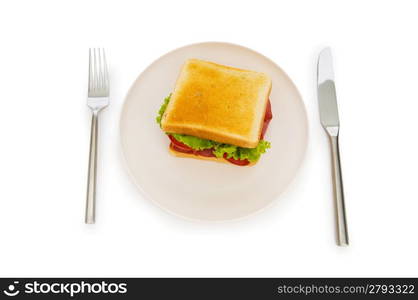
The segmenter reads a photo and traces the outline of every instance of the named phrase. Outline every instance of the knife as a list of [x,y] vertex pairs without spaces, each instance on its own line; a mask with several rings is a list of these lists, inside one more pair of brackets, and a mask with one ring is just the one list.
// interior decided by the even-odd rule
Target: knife
[[331,52],[331,48],[324,48],[319,55],[317,70],[317,88],[320,118],[321,123],[328,135],[330,139],[332,158],[332,166],[333,188],[336,212],[337,240],[337,244],[340,246],[348,246],[349,242],[345,207],[342,174],[341,169],[339,147],[339,131],[340,127],[339,120],[337,103],[333,69]]

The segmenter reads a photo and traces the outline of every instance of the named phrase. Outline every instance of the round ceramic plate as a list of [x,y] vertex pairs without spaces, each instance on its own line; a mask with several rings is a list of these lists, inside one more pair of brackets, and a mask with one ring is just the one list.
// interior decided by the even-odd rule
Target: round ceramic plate
[[[268,206],[284,191],[296,174],[305,154],[308,138],[308,129],[305,108],[298,90],[286,74],[271,60],[256,52],[244,47],[227,43],[209,42],[190,45],[175,50],[163,56],[153,63],[137,78],[126,97],[120,120],[121,139],[123,152],[130,175],[143,195],[164,209],[176,215],[190,219],[208,221],[220,221],[241,218],[252,214]],[[272,147],[264,154],[256,165],[251,167],[241,167],[233,165],[193,159],[175,157],[168,153],[169,140],[156,122],[155,118],[164,98],[171,93],[182,65],[188,58],[197,58],[239,68],[264,72],[271,76],[272,82],[271,101],[273,117],[266,135],[265,139],[271,142]]]

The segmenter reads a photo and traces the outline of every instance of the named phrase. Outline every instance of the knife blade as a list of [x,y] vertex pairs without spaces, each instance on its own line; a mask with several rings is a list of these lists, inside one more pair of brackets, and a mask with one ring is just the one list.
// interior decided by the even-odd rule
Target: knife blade
[[340,246],[348,246],[349,244],[345,205],[343,184],[340,157],[339,144],[339,132],[340,126],[337,102],[331,51],[331,48],[325,48],[319,53],[317,72],[317,89],[320,119],[322,126],[328,134],[330,140],[332,159],[333,190],[335,203],[336,222],[337,232],[337,244]]
[[318,63],[318,96],[320,116],[321,123],[324,128],[331,127],[339,127],[339,120],[337,103],[335,87],[331,48],[326,48],[320,52]]

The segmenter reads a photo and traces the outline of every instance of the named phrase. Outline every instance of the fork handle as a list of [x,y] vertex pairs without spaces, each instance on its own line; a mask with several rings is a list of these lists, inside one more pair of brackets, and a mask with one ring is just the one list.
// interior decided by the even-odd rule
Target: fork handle
[[90,147],[88,173],[87,192],[86,205],[85,224],[95,224],[95,213],[96,191],[97,155],[98,131],[98,111],[94,110],[92,116],[91,128]]
[[337,232],[337,244],[340,246],[348,246],[349,242],[345,208],[343,184],[341,168],[340,157],[339,144],[338,135],[330,136],[331,144],[332,159],[333,175],[333,180],[334,194],[336,210]]

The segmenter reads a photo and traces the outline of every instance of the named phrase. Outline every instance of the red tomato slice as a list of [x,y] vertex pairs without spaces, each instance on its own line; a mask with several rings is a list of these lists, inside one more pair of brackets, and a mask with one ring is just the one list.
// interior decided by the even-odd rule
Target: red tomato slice
[[168,135],[169,138],[173,144],[177,146],[177,148],[182,148],[180,149],[192,151],[194,150],[192,148],[177,140],[171,135]]
[[195,150],[181,142],[175,139],[173,136],[169,135],[169,137],[171,141],[170,147],[175,150],[179,152],[193,154],[201,156],[210,157],[215,157],[215,155],[213,153],[213,149]]
[[249,164],[250,163],[247,159],[243,160],[237,160],[231,157],[232,158],[228,158],[226,152],[224,155],[224,158],[230,162],[230,163],[241,166],[245,166]]
[[174,143],[170,143],[170,148],[178,152],[184,153],[193,154],[193,150],[183,149],[185,148],[179,147],[175,144]]

